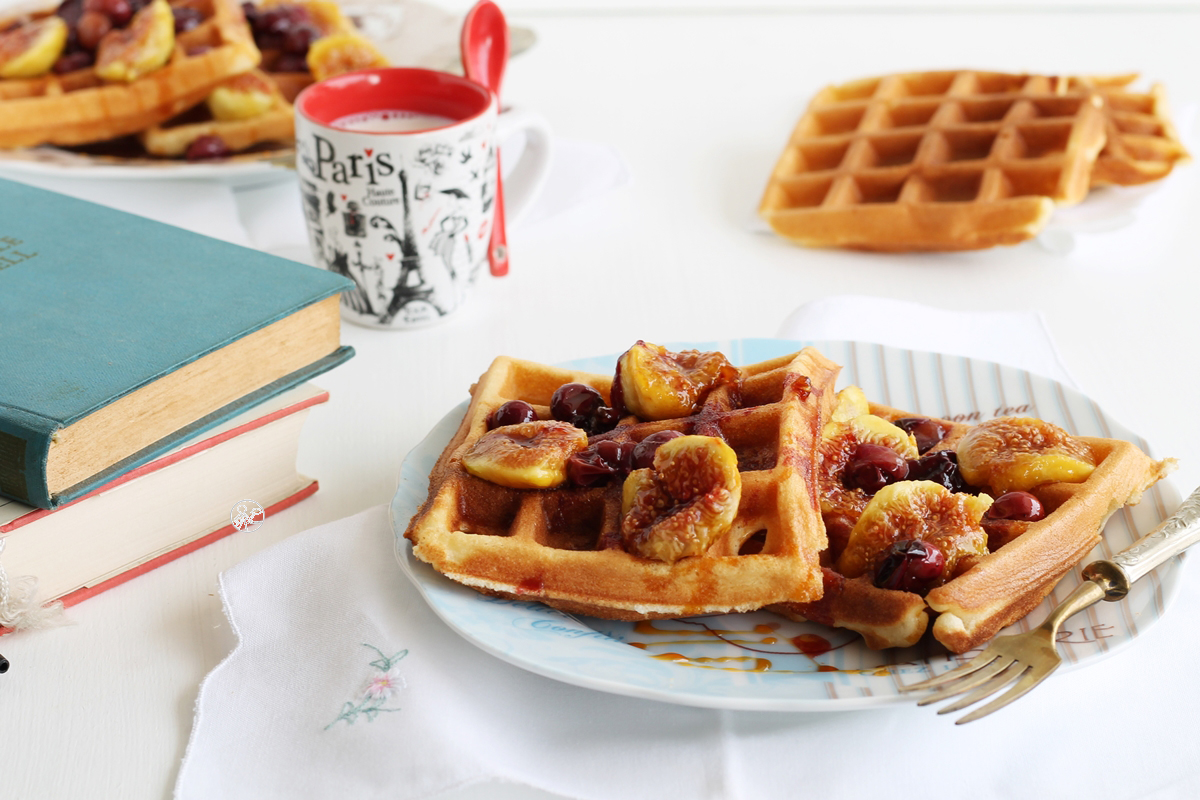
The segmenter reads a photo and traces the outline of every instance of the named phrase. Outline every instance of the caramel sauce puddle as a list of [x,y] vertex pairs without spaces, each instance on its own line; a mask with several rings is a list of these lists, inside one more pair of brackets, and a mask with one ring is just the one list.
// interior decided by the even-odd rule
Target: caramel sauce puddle
[[[656,650],[711,641],[729,644],[749,654],[736,656],[687,656],[673,650],[651,654],[652,658],[691,667],[738,672],[768,673],[787,673],[836,672],[847,674],[868,674],[885,677],[890,669],[886,666],[863,669],[845,669],[819,662],[817,658],[847,645],[854,640],[850,639],[836,645],[819,635],[808,633],[781,639],[778,635],[778,624],[758,624],[746,629],[730,629],[713,627],[702,621],[681,619],[676,621],[692,628],[662,628],[654,621],[639,621],[634,624],[634,633],[646,641],[629,641],[628,645],[644,650]],[[804,655],[812,662],[813,670],[776,669],[772,659],[763,656],[790,656],[796,654]],[[781,644],[792,647],[796,650],[763,649],[763,646],[777,646]]]

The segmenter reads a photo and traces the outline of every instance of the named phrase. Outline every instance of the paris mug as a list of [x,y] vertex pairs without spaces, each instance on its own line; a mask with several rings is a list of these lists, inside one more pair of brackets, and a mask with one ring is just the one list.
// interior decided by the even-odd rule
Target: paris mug
[[365,326],[407,330],[436,322],[459,309],[486,262],[496,199],[497,147],[512,135],[525,133],[525,147],[505,178],[506,217],[512,222],[531,203],[549,167],[550,135],[543,118],[528,111],[498,111],[497,97],[482,86],[452,74],[414,68],[383,68],[349,73],[309,86],[295,99],[297,166],[313,258],[317,265],[351,278],[357,287],[341,295],[342,318]]

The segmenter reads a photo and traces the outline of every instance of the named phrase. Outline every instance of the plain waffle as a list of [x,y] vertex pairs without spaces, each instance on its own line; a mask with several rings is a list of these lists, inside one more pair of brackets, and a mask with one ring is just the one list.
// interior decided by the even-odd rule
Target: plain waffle
[[[1048,514],[1037,522],[1019,523],[992,542],[992,551],[974,561],[966,571],[924,595],[876,587],[869,576],[846,578],[830,566],[837,553],[826,554],[823,598],[816,603],[779,605],[772,608],[784,615],[857,631],[873,649],[913,645],[922,637],[932,617],[932,636],[950,650],[960,654],[989,640],[1002,628],[1024,617],[1049,594],[1059,580],[1099,542],[1105,520],[1121,506],[1138,503],[1143,492],[1170,471],[1174,461],[1155,461],[1129,442],[1111,439],[1078,437],[1090,450],[1097,464],[1094,472],[1082,483],[1052,482],[1029,489],[1044,505]],[[840,539],[832,532],[849,521],[830,517],[836,514],[853,516],[866,503],[839,497],[831,510],[829,497],[841,494],[840,474],[822,471],[822,492],[832,543]],[[940,420],[949,432],[932,450],[953,449],[972,426]],[[916,415],[872,404],[871,413],[889,420]]]
[[257,66],[260,56],[237,0],[179,0],[205,15],[199,26],[176,37],[172,54],[165,65],[131,82],[105,83],[91,67],[60,75],[52,73],[34,78],[0,80],[0,147],[18,147],[42,144],[77,145],[102,141],[141,131],[164,121],[202,101],[219,82]]
[[626,416],[614,430],[591,438],[636,441],[661,430],[722,437],[736,454],[743,488],[733,526],[702,554],[668,563],[631,554],[621,547],[622,481],[591,488],[511,489],[470,475],[463,466],[462,457],[485,432],[487,416],[509,399],[529,402],[545,420],[553,392],[565,383],[584,382],[611,400],[612,377],[561,369],[500,357],[473,389],[470,409],[430,475],[430,495],[406,529],[415,555],[447,576],[483,592],[538,601],[563,610],[616,619],[648,619],[756,609],[775,602],[816,600],[822,592],[819,554],[826,544],[817,504],[815,473],[819,432],[828,413],[837,367],[810,348],[796,355],[743,367],[741,400],[721,386],[711,391],[699,412],[684,418],[644,422]]
[[836,246],[886,251],[974,249],[1023,241],[1038,233],[1056,206],[1077,203],[1088,193],[1092,166],[1106,139],[1102,100],[1093,92],[1052,77],[963,70],[897,74],[828,87],[817,94],[803,114],[771,176],[758,211],[782,236],[810,246]]
[[1179,137],[1169,114],[1164,90],[1160,83],[1141,93],[1130,88],[1137,75],[1073,77],[1071,81],[1074,87],[1095,91],[1103,98],[1106,123],[1106,142],[1097,158],[1092,174],[1092,186],[1118,185],[1125,186],[1142,184],[1163,178],[1179,163],[1189,161],[1189,156]]

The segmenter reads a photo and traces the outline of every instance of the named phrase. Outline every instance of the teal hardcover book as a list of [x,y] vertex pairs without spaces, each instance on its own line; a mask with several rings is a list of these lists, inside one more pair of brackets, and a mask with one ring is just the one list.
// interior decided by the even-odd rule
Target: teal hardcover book
[[0,493],[34,506],[52,508],[77,497],[241,411],[348,359],[354,351],[340,343],[339,295],[352,284],[334,274],[88,202],[0,179]]

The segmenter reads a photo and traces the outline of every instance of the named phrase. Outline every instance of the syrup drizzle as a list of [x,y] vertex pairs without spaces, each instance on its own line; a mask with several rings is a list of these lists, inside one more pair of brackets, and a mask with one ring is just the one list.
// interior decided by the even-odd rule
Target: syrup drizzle
[[[757,655],[719,656],[685,655],[674,650],[653,653],[652,658],[691,667],[739,672],[809,673],[814,672],[840,672],[850,674],[869,674],[883,676],[890,672],[887,666],[864,669],[845,669],[819,662],[817,658],[846,646],[855,640],[851,637],[836,645],[818,634],[806,633],[780,639],[777,623],[756,624],[745,629],[718,628],[698,619],[682,619],[672,621],[685,627],[664,627],[653,621],[639,621],[634,624],[634,633],[646,640],[628,642],[631,646],[646,650],[659,650],[681,646],[703,645],[706,640],[730,645],[742,651]],[[791,656],[797,654],[805,656],[812,664],[812,669],[777,669],[773,660],[762,656]],[[796,649],[777,649],[782,644]]]

